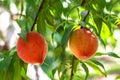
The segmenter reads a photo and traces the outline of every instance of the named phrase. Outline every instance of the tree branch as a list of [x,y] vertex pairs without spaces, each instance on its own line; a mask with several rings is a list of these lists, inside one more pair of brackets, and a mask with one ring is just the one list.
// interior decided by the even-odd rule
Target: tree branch
[[86,0],[82,0],[81,5],[82,7],[86,2]]
[[86,19],[89,14],[89,11],[88,11],[83,20],[85,22]]
[[36,80],[39,80],[38,68],[38,66],[36,65],[34,65],[34,68],[36,72]]
[[41,4],[37,13],[35,19],[31,28],[31,31],[33,31],[35,25],[39,14],[43,8],[43,6],[45,2],[45,0],[42,0]]
[[[85,22],[86,19],[89,14],[89,10],[88,10],[86,15],[84,17],[82,21]],[[81,5],[82,6],[84,6],[86,2],[86,0],[82,0]],[[81,27],[83,27],[82,25]]]
[[[86,2],[86,0],[82,0],[81,5],[82,7]],[[89,14],[89,10],[83,20],[84,22]]]
[[73,80],[74,72],[74,63],[76,58],[75,57],[74,55],[72,58],[72,64],[71,73],[70,80]]

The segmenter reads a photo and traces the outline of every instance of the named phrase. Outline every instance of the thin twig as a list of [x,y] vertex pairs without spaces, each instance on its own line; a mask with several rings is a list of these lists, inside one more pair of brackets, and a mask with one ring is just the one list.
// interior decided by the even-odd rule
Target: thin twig
[[41,4],[37,13],[35,19],[31,28],[31,31],[33,31],[35,25],[39,14],[43,8],[43,6],[45,2],[45,0],[42,0]]
[[36,80],[39,80],[38,68],[37,64],[36,66],[35,64],[34,67],[36,74]]
[[73,80],[74,72],[74,68],[75,56],[73,56],[72,60],[72,64],[71,73],[70,80]]
[[81,6],[83,6],[86,2],[86,0],[82,0]]
[[83,20],[84,22],[89,14],[89,11],[88,11]]
[[[88,11],[83,20],[84,22],[89,14],[89,11]],[[86,0],[82,0],[81,5],[82,7],[86,2]]]

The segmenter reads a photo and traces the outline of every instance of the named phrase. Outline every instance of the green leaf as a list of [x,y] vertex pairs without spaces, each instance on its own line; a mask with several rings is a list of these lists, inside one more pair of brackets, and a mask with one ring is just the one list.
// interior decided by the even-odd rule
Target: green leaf
[[69,37],[71,33],[73,26],[69,26],[69,27],[65,29],[65,32],[61,41],[61,45],[65,47],[68,42]]
[[[14,80],[17,80],[15,79],[20,80],[21,80],[21,71],[22,67],[20,62],[21,62],[17,55],[15,53],[14,58],[11,62],[12,65],[13,63],[13,68],[14,72],[13,70],[14,74]],[[12,63],[12,61],[13,61],[13,62]],[[11,67],[11,66],[10,65],[10,67]]]
[[16,53],[16,47],[13,47],[9,52],[9,56],[13,57],[12,56]]
[[63,10],[63,8],[62,4],[60,0],[50,0],[49,5],[49,7],[52,11],[55,16],[60,16]]
[[[0,78],[2,78],[2,80],[21,80],[22,78],[21,72],[22,70],[23,65],[21,64],[24,64],[19,58],[17,55],[15,47],[13,48],[9,51],[3,54],[6,56],[3,56],[5,57],[1,59],[0,62]],[[5,55],[7,54],[8,54],[10,55]]]
[[88,13],[88,10],[85,10],[81,12],[82,19],[84,19]]
[[31,4],[31,6],[35,8],[35,4],[36,0],[31,0],[33,1],[26,0],[27,4]]
[[101,52],[98,52],[94,55],[96,56],[100,56],[105,55],[105,54]]
[[20,15],[21,13],[20,18],[21,18],[23,10],[24,10],[24,4],[25,3],[21,2],[21,6]]
[[102,18],[101,18],[96,14],[94,12],[92,13],[93,15],[93,19],[98,29],[98,35],[100,35],[102,27]]
[[86,23],[84,21],[80,21],[80,24],[82,27],[86,27]]
[[65,80],[65,75],[67,71],[67,69],[64,69],[62,72],[62,74],[60,78],[60,80]]
[[103,21],[107,26],[110,32],[112,32],[112,29],[111,22],[104,19]]
[[1,60],[0,61],[4,58],[9,56],[8,52],[10,51],[7,51],[3,52],[5,51],[0,51],[0,58]]
[[77,5],[75,5],[71,7],[68,7],[68,10],[66,16],[67,20],[69,17],[73,19],[72,20],[80,19],[79,18],[78,14],[77,16],[78,11],[77,8],[81,5],[79,4]]
[[63,50],[62,46],[59,46],[55,48],[54,52],[55,54],[54,53],[55,59],[55,60],[58,59],[63,51]]
[[4,57],[6,58],[2,58],[4,59],[0,61],[0,73],[7,70],[11,62],[11,57]]
[[45,63],[41,65],[41,67],[46,74],[53,80],[53,71],[52,73],[53,67],[53,58],[47,56],[44,62]]
[[90,60],[93,62],[97,65],[98,65],[102,68],[103,68],[105,75],[106,77],[107,75],[107,73],[103,64],[96,60]]
[[87,80],[87,79],[89,75],[89,70],[85,63],[84,62],[80,62],[83,64],[81,65],[84,70],[86,73],[85,80]]
[[95,0],[97,1],[92,1],[93,5],[97,8],[94,8],[98,11],[101,11],[102,12],[105,6],[106,5],[105,0]]
[[27,41],[27,32],[24,30],[22,30],[21,33],[17,34],[24,40]]
[[75,74],[78,70],[78,68],[77,68],[79,63],[79,59],[78,61],[74,55],[74,67],[73,65]]
[[112,57],[119,58],[120,58],[120,56],[113,52],[110,52],[106,53],[106,54]]
[[46,9],[45,15],[44,13],[45,19],[46,21],[49,25],[54,26],[54,16],[51,14],[49,9]]
[[43,15],[44,15],[44,11],[41,11],[41,12],[38,17],[37,24],[37,31],[42,34],[45,34],[46,30],[45,23],[45,19]]
[[98,38],[103,45],[105,49],[106,46],[106,43],[98,34]]
[[27,63],[21,62],[21,66],[22,66],[21,70],[21,74],[22,78],[27,79],[25,80],[30,80],[30,78],[26,75],[27,71],[28,66],[27,68],[28,64]]
[[26,7],[26,17],[27,17],[32,20],[34,20],[35,17],[37,12],[40,5],[40,2],[42,1],[38,0],[31,0],[33,1],[26,0],[26,4],[27,3],[25,7]]
[[92,69],[93,67],[93,71],[94,69],[98,74],[102,74],[102,75],[106,76],[105,72],[104,72],[98,67],[99,66],[94,63],[90,61],[85,61],[85,63],[87,63]]
[[97,52],[95,56],[99,56],[106,55],[116,58],[120,58],[120,56],[113,52],[101,53],[103,52]]

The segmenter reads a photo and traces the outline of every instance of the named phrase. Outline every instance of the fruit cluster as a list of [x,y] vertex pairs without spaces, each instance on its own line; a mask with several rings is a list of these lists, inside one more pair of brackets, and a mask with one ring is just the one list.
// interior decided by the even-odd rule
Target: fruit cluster
[[[17,46],[16,45],[18,55],[24,62],[34,64],[38,63],[41,64],[43,63],[46,56],[47,51],[48,47],[46,41],[42,35],[36,32],[31,31],[31,32],[28,33],[26,37],[27,37],[27,40],[26,41],[22,38],[21,37],[18,39]],[[74,53],[72,54],[79,59],[83,59],[85,60],[89,59],[92,55],[94,55],[96,51],[98,46],[98,42],[97,38],[90,30],[85,28],[80,28],[82,29],[77,29],[72,32],[69,39],[69,46],[70,50]]]

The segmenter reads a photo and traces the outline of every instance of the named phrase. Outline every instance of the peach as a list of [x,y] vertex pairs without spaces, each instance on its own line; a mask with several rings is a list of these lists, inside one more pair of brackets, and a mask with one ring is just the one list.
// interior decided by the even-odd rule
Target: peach
[[70,49],[77,58],[80,59],[86,60],[90,58],[90,57],[94,55],[98,47],[98,42],[97,38],[90,30],[85,28],[80,28],[82,29],[78,29],[72,32],[69,39],[69,47]]
[[29,32],[26,37],[27,37],[27,41],[26,41],[22,38],[20,37],[18,40],[16,47],[18,56],[20,57],[20,59],[27,63],[34,64],[38,64],[36,63],[41,64],[43,63],[46,56],[48,46],[47,45],[46,41],[42,35],[36,32]]

